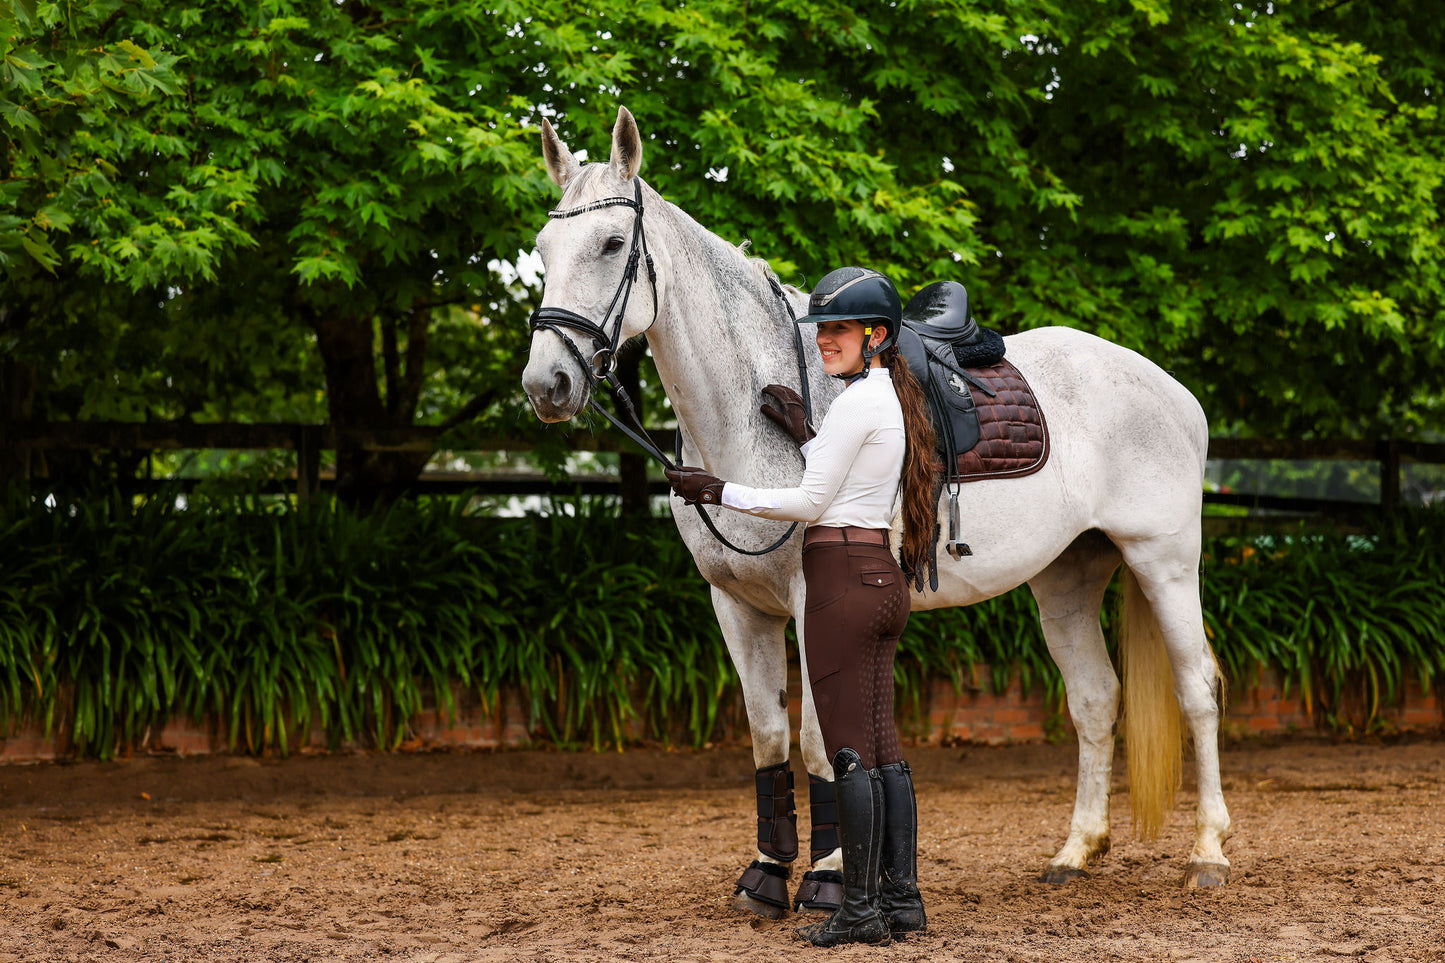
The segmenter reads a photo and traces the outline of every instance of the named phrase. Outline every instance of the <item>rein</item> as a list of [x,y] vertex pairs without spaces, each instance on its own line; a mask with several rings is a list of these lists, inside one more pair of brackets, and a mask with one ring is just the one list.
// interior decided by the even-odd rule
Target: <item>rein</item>
[[[614,397],[617,408],[630,423],[626,423],[598,403],[590,390],[587,404],[668,470],[678,466],[649,438],[623,385],[615,377],[616,357],[625,314],[641,261],[645,259],[653,302],[653,317],[646,330],[655,324],[659,308],[654,260],[648,251],[643,222],[643,208],[640,178],[634,178],[634,197],[614,196],[566,210],[555,209],[547,213],[550,218],[566,218],[614,206],[627,206],[635,211],[630,251],[621,281],[600,323],[571,311],[554,307],[537,308],[528,322],[534,336],[539,329],[554,333],[570,351],[587,378],[591,389],[604,384]],[[787,542],[798,526],[795,521],[777,541],[760,550],[747,550],[735,545],[722,534],[699,502],[693,505],[712,535],[727,548],[742,555],[759,556],[772,552]],[[795,346],[806,416],[811,422],[812,408],[801,332],[793,323]],[[592,359],[586,359],[575,341],[563,333],[564,327],[579,331],[592,340]],[[792,322],[797,318],[777,279],[768,277],[772,292],[782,301]],[[676,434],[675,457],[680,464],[682,458],[681,426]],[[616,323],[610,335],[605,328],[616,310]]]

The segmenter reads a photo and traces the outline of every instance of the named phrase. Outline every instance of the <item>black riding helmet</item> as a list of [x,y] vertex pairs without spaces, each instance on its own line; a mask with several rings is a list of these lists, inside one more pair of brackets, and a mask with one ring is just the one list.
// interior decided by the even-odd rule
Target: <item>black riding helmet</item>
[[[823,277],[810,295],[809,314],[797,320],[798,324],[845,320],[857,320],[864,324],[865,347],[863,353],[865,376],[872,358],[893,346],[898,337],[902,313],[900,297],[890,280],[876,271],[856,266],[849,266],[834,270]],[[869,349],[866,344],[871,337],[874,321],[886,324],[886,336],[878,346]]]

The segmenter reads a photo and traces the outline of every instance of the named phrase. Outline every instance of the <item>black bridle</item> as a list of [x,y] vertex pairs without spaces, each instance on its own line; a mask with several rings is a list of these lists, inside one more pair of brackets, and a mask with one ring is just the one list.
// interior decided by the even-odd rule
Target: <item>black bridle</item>
[[[635,211],[629,255],[619,285],[600,323],[576,313],[559,307],[541,307],[533,313],[528,324],[533,335],[542,330],[555,333],[577,361],[589,384],[588,404],[668,470],[677,466],[648,436],[623,385],[615,377],[616,358],[627,306],[642,263],[645,259],[653,304],[653,317],[646,330],[655,324],[659,308],[655,264],[647,248],[643,219],[641,179],[633,177],[634,197],[612,196],[566,210],[557,209],[547,212],[550,218],[567,218],[614,206],[630,207]],[[709,531],[726,547],[743,555],[756,556],[770,553],[786,543],[798,526],[796,522],[774,543],[760,550],[747,550],[734,545],[719,531],[700,503],[694,505]],[[807,417],[811,422],[812,410],[801,334],[793,324],[801,388]],[[618,408],[632,424],[625,423],[595,401],[595,387],[605,385],[612,394]],[[589,360],[571,337],[565,335],[563,329],[577,330],[591,339],[592,356]],[[783,303],[792,321],[796,320],[793,310],[776,278],[768,277],[773,292]],[[681,462],[681,428],[676,435],[675,458]],[[606,327],[615,314],[616,322],[609,334]]]
[[[594,386],[600,380],[610,383],[615,370],[616,356],[627,306],[638,275],[640,261],[645,258],[653,302],[653,319],[649,326],[656,321],[658,306],[655,264],[647,248],[643,222],[643,209],[640,179],[634,178],[635,197],[614,196],[566,210],[555,209],[547,213],[550,218],[563,219],[614,206],[628,206],[635,210],[630,250],[621,281],[601,321],[597,322],[571,311],[556,307],[543,307],[536,310],[530,318],[530,331],[549,330],[558,335],[569,348]],[[591,338],[594,351],[591,359],[585,359],[573,340],[562,335],[562,328],[576,329]],[[609,336],[605,326],[616,311],[616,324]]]

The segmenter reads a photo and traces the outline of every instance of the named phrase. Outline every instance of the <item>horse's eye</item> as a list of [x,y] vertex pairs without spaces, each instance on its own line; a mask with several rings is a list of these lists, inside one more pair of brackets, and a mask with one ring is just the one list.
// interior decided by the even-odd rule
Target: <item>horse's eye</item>
[[618,253],[624,246],[624,239],[618,236],[613,236],[606,241],[603,248],[603,255],[610,255]]

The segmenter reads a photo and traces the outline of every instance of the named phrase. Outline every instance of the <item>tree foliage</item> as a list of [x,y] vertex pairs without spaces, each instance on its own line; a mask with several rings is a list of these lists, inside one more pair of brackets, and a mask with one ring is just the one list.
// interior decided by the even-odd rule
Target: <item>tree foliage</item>
[[[80,5],[14,0],[3,7],[0,346],[28,366],[38,413],[60,416],[325,417],[342,425],[471,422],[525,426],[516,388],[530,292],[488,268],[525,252],[554,196],[541,171],[535,125],[546,114],[573,147],[600,150],[619,103],[634,111],[648,140],[643,176],[702,223],[770,260],[786,280],[805,286],[839,263],[870,263],[892,274],[904,292],[943,276],[968,283],[981,321],[1009,331],[1045,324],[1075,324],[1147,352],[1199,393],[1217,430],[1263,434],[1402,434],[1441,429],[1445,344],[1439,208],[1445,160],[1438,116],[1445,29],[1426,4],[1394,4],[1388,13],[1357,0],[1267,4],[1188,0],[920,2],[848,9],[808,2],[538,2],[103,0]],[[354,454],[343,470],[380,484],[417,469]]]

